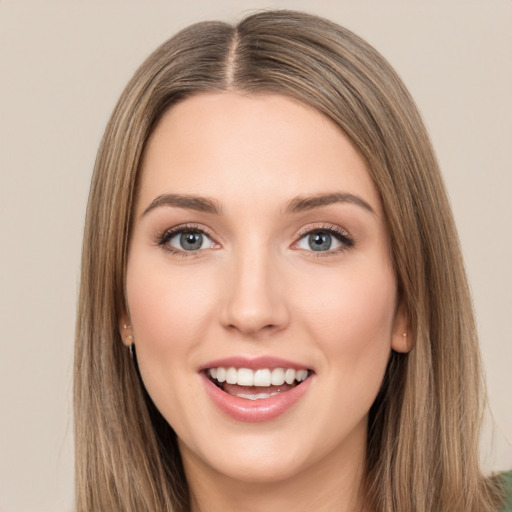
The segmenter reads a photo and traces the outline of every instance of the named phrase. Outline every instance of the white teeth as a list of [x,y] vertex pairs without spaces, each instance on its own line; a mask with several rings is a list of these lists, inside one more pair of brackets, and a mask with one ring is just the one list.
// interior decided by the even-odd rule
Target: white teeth
[[287,369],[285,372],[285,381],[287,384],[291,384],[294,382],[295,378],[295,373],[296,373],[294,369]]
[[284,384],[285,377],[285,373],[283,369],[281,368],[277,368],[272,371],[271,378],[271,384],[279,386]]
[[254,400],[265,399],[275,395],[279,394],[279,392],[274,392],[270,393],[265,393],[249,394],[239,393],[234,396],[236,396],[240,398],[246,398],[244,399]]
[[[218,367],[220,368],[216,368],[210,369],[210,375],[218,381],[218,382],[223,383],[226,379],[226,369],[222,367]],[[216,376],[213,376],[212,374],[212,370],[216,370]]]
[[269,369],[259,369],[254,372],[254,386],[263,387],[267,387],[271,385],[271,373]]
[[297,370],[296,373],[295,379],[299,382],[300,382],[304,381],[307,377],[308,372],[304,369],[300,370]]
[[228,368],[226,371],[226,382],[229,384],[237,384],[237,379],[238,373],[236,369],[234,368]]
[[240,368],[237,373],[237,381],[236,383],[242,386],[253,386],[254,382],[254,374],[252,370],[245,368]]
[[286,369],[280,368],[276,368],[272,370],[266,368],[254,370],[246,368],[241,368],[237,369],[233,367],[225,368],[221,366],[216,368],[210,368],[207,373],[213,379],[220,383],[226,382],[229,384],[235,384],[248,387],[252,386],[259,387],[279,386],[284,384],[285,382],[290,385],[296,381],[300,383],[308,377],[308,370],[305,369],[297,370],[290,368]]

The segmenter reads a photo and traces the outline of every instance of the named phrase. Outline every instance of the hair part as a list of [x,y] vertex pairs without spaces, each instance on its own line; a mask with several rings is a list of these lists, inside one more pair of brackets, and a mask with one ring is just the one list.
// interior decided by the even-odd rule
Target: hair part
[[119,320],[125,312],[125,268],[140,166],[146,142],[163,114],[176,103],[198,93],[236,91],[245,94],[280,94],[295,99],[322,112],[339,126],[365,161],[383,204],[400,297],[408,312],[409,330],[416,347],[407,355],[392,353],[381,390],[370,412],[365,488],[369,509],[380,512],[403,510],[419,512],[461,510],[478,512],[495,510],[497,491],[491,481],[482,477],[477,459],[482,387],[475,323],[452,214],[430,141],[414,103],[398,76],[380,54],[353,33],[319,17],[293,11],[270,11],[249,15],[234,27],[220,22],[204,22],[188,27],[163,44],[143,63],[125,89],[108,124],[98,152],[88,204],[84,239],[75,356],[76,511],[184,512],[189,509],[188,491],[174,432],[153,405],[119,336]]

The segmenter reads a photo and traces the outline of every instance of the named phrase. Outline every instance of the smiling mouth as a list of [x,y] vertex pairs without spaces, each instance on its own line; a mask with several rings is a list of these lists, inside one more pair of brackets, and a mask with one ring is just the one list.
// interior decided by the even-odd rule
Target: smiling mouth
[[241,398],[251,400],[256,400],[265,399],[288,391],[298,386],[312,374],[312,370],[302,369],[298,370],[291,368],[277,368],[271,369],[265,368],[253,370],[248,368],[220,367],[206,369],[206,374],[210,381],[227,394]]

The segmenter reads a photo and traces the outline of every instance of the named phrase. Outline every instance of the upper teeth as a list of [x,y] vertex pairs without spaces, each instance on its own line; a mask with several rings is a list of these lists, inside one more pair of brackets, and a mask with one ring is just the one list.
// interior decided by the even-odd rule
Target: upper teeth
[[295,381],[302,382],[308,377],[308,370],[304,369],[299,370],[279,368],[271,369],[260,369],[254,370],[246,368],[233,368],[217,367],[208,370],[208,374],[214,379],[221,383],[226,382],[229,384],[236,384],[242,386],[248,386],[267,387],[271,385],[283,385],[284,383],[291,384]]

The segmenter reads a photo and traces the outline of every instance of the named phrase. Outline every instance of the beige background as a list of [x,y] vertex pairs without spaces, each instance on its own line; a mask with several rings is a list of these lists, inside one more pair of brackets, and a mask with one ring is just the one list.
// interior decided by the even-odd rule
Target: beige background
[[507,0],[473,1],[252,1],[105,1],[101,2],[0,0],[0,495],[0,512],[39,512],[72,510],[73,478],[71,395],[73,336],[82,228],[89,180],[99,140],[114,103],[131,74],[149,52],[178,29],[194,21],[213,18],[235,21],[241,13],[261,7],[290,7],[324,15],[364,36],[391,61],[408,85],[423,114],[439,156],[455,212],[475,302],[495,428],[487,427],[482,446],[486,470],[512,468],[512,213],[512,2]]

